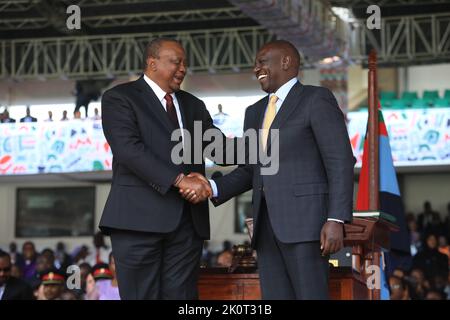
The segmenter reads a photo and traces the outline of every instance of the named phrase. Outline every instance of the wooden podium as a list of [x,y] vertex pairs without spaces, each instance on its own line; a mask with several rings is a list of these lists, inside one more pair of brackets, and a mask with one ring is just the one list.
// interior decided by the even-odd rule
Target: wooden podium
[[[257,272],[243,273],[228,273],[226,268],[209,268],[202,269],[198,286],[199,290],[199,300],[257,300],[261,299],[261,293],[259,281],[259,276]],[[368,299],[367,289],[364,283],[355,278],[350,267],[339,267],[330,269],[330,275],[329,292],[331,300],[341,300],[364,299]]]
[[357,281],[364,283],[366,288],[366,296],[355,296],[354,299],[361,299],[380,300],[380,289],[369,289],[370,284],[374,285],[371,280],[376,280],[380,281],[380,276],[379,272],[375,274],[376,278],[371,274],[375,271],[382,270],[376,268],[382,268],[381,263],[381,252],[390,250],[390,232],[398,232],[398,227],[394,224],[382,218],[374,218],[370,217],[364,218],[354,218],[352,224],[345,224],[345,231],[344,246],[352,246],[352,268],[353,278]]
[[[371,265],[380,267],[381,251],[389,249],[390,232],[397,230],[395,225],[382,218],[354,218],[352,224],[345,225],[345,234],[344,245],[352,247],[353,262],[351,267],[330,267],[329,295],[332,300],[359,300],[371,299],[375,300],[380,298],[380,289],[368,289],[367,283],[371,278],[372,272],[375,268],[370,268]],[[199,290],[199,299],[204,300],[256,300],[261,298],[258,273],[254,270],[248,271],[243,268],[237,268],[238,272],[228,273],[226,268],[206,268],[201,270],[198,286]]]

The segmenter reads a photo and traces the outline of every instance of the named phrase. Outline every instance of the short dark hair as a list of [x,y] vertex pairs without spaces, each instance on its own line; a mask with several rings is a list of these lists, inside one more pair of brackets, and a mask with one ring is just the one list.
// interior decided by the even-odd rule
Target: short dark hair
[[89,272],[90,273],[92,269],[92,267],[89,263],[85,262],[84,262],[79,265],[80,270],[82,268],[86,268]]
[[274,46],[284,51],[284,53],[291,56],[293,60],[292,62],[294,66],[298,69],[300,68],[301,60],[300,54],[296,47],[290,42],[286,40],[280,39],[276,40],[274,40],[267,43],[263,45],[263,47],[270,46]]
[[35,249],[35,244],[31,241],[27,241],[23,243],[22,247],[23,249],[26,245],[30,245],[34,248],[32,249]]
[[159,51],[161,47],[164,42],[172,42],[181,45],[180,41],[176,40],[177,39],[169,38],[162,37],[160,38],[156,38],[150,41],[146,46],[143,59],[143,65],[144,71],[147,67],[147,61],[148,57],[159,58]]
[[0,249],[0,258],[6,258],[10,259],[10,256],[8,252],[7,254],[7,252]]

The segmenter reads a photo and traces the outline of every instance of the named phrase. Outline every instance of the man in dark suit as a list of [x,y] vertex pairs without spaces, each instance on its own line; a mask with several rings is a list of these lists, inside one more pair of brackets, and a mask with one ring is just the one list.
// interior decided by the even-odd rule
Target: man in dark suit
[[30,111],[29,105],[28,107],[27,105],[26,112],[26,116],[20,119],[21,124],[22,123],[27,122],[37,122],[37,118],[31,116]]
[[9,112],[8,110],[5,110],[3,114],[3,116],[1,120],[2,123],[15,123],[16,121],[15,119],[11,118],[10,119]]
[[[200,202],[211,195],[210,185],[201,179],[187,176],[191,172],[205,173],[203,158],[199,164],[175,163],[171,156],[172,150],[177,143],[171,140],[171,134],[176,128],[186,129],[182,137],[184,153],[195,142],[185,136],[194,132],[194,121],[201,122],[203,131],[214,128],[212,120],[203,102],[194,96],[180,89],[186,70],[185,52],[179,42],[168,39],[155,39],[147,46],[144,75],[136,81],[117,86],[105,92],[102,99],[102,119],[104,134],[113,152],[113,173],[112,184],[100,224],[102,231],[110,234],[116,263],[119,291],[122,299],[197,299],[197,281],[203,240],[208,239],[210,234],[208,202]],[[193,205],[184,200],[178,192],[178,188],[193,190]]]
[[9,254],[1,250],[0,251],[0,300],[33,300],[33,293],[31,287],[23,280],[11,277],[11,260]]
[[[328,255],[336,252],[343,247],[343,223],[352,220],[353,172],[354,161],[343,115],[332,93],[326,88],[302,85],[297,79],[301,57],[295,47],[287,41],[278,40],[264,45],[258,52],[255,62],[254,72],[262,88],[268,95],[246,109],[244,129],[262,130],[259,145],[269,153],[277,151],[271,149],[275,139],[279,139],[279,155],[270,154],[279,158],[279,171],[271,175],[262,174],[262,162],[240,166],[228,175],[211,182],[214,195],[213,202],[218,205],[243,192],[253,188],[253,207],[254,229],[252,244],[257,251],[262,293],[263,299],[328,299]],[[270,128],[280,131],[266,131]]]
[[424,201],[424,211],[419,214],[417,223],[418,225],[418,229],[421,233],[425,234],[432,233],[436,234],[440,234],[441,224],[440,214],[432,209],[431,203],[428,201]]

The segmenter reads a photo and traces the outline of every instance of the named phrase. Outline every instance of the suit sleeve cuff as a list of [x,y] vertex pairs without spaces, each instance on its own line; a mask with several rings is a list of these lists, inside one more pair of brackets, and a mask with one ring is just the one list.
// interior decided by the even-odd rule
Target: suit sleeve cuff
[[214,180],[209,179],[209,182],[211,186],[212,192],[212,196],[213,198],[217,198],[218,196],[218,191],[217,186]]
[[338,219],[328,218],[327,221],[333,221],[344,224],[344,221]]

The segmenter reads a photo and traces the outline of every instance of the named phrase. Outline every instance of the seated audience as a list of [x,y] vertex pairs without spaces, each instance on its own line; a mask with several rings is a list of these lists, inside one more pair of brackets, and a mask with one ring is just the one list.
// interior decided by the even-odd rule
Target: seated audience
[[116,275],[115,262],[114,258],[112,254],[110,254],[109,259],[109,264],[99,264],[93,267],[92,276],[95,281],[95,286],[91,286],[89,291],[88,298],[90,300],[120,300],[117,279]]
[[422,269],[427,279],[431,279],[435,275],[441,275],[445,278],[447,278],[449,273],[448,262],[448,257],[438,251],[438,245],[436,235],[430,234],[426,237],[424,245],[424,249],[416,255],[413,259],[413,268],[417,268]]
[[418,226],[419,232],[423,233],[424,234],[434,233],[435,234],[439,234],[441,227],[441,222],[439,213],[433,210],[430,202],[426,201],[425,203],[424,201],[424,210],[418,217]]
[[409,289],[408,287],[402,279],[394,275],[390,277],[389,278],[390,300],[410,300]]
[[23,273],[24,280],[28,281],[35,278],[36,270],[36,265],[37,253],[33,242],[29,241],[27,241],[23,244],[22,249],[22,253],[24,260],[24,265],[22,269]]
[[59,273],[55,268],[51,270],[46,272],[42,274],[41,281],[41,286],[43,295],[39,297],[45,300],[62,300],[62,294],[65,289],[65,279],[63,275]]

